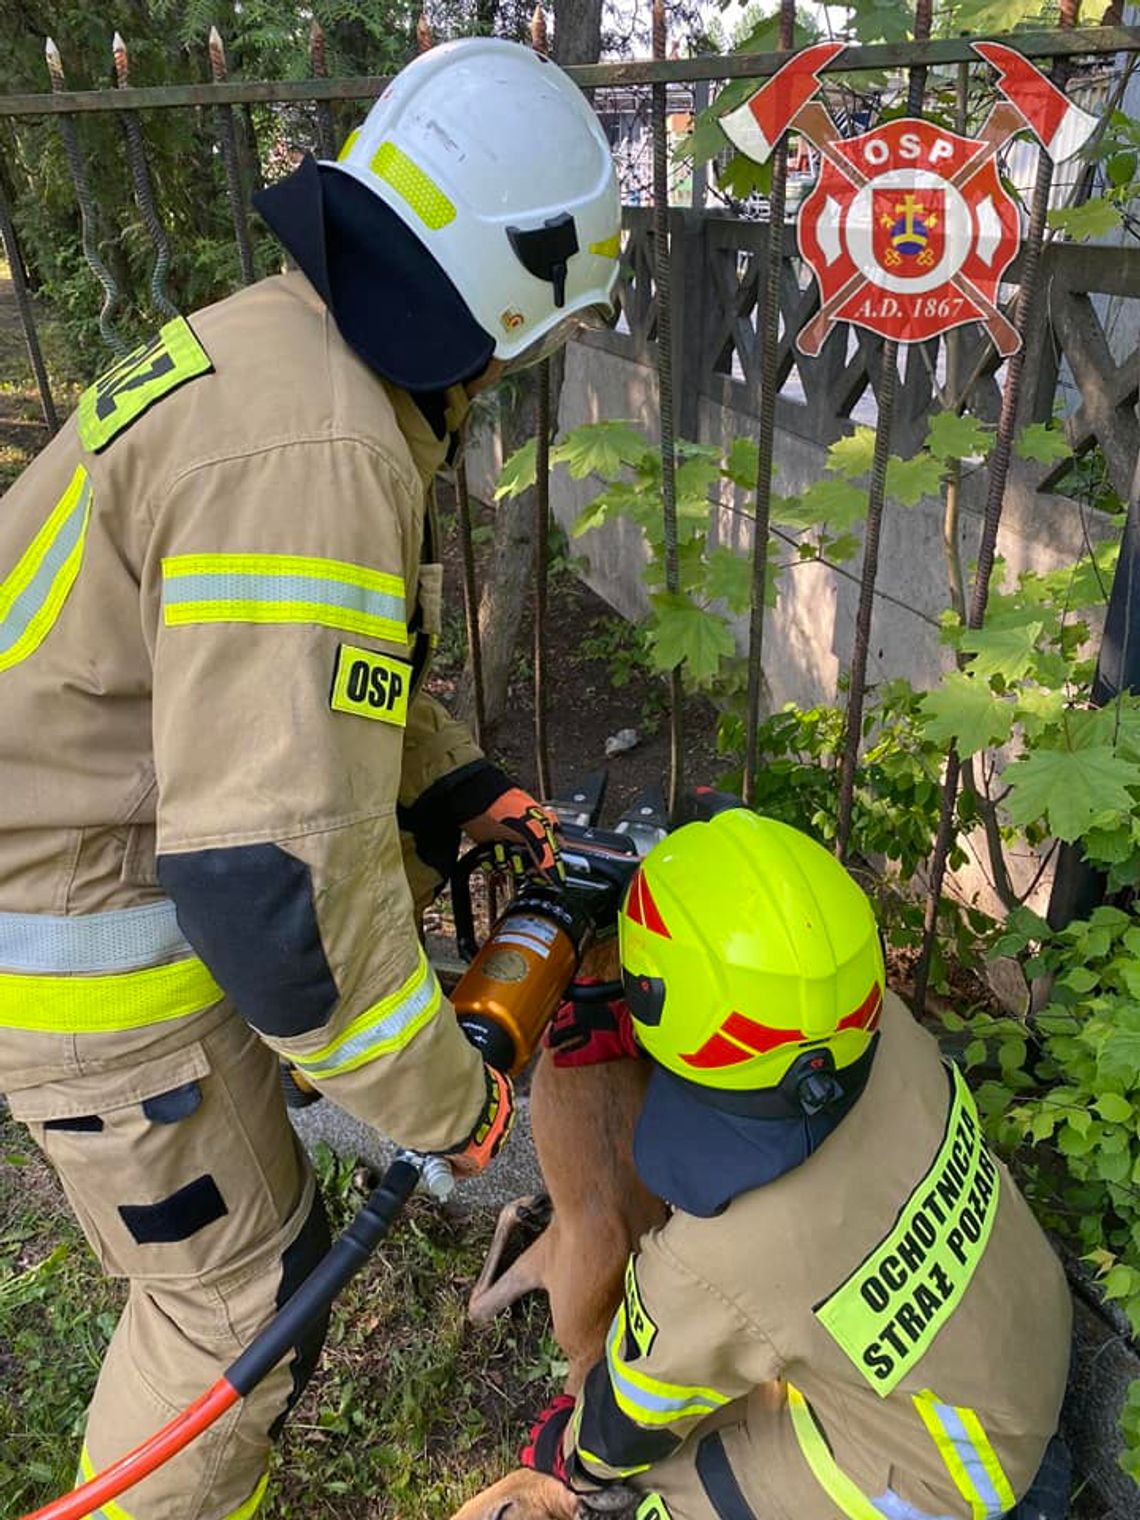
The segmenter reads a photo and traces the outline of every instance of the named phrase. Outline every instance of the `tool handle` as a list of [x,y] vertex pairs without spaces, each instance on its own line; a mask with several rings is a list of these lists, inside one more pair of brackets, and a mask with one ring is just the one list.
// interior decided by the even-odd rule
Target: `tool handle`
[[109,1503],[175,1456],[244,1396],[248,1395],[295,1345],[304,1328],[328,1308],[349,1279],[367,1262],[416,1187],[420,1170],[410,1159],[395,1159],[352,1223],[306,1280],[213,1387],[142,1444],[75,1489],[27,1515],[21,1520],[80,1520],[103,1511]]

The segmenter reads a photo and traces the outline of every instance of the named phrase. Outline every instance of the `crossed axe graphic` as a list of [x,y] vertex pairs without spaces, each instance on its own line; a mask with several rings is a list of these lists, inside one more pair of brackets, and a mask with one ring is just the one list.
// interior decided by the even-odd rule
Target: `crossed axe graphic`
[[[1096,119],[1069,101],[1060,90],[1016,50],[1000,43],[976,42],[972,49],[999,71],[998,90],[1004,98],[991,109],[976,141],[976,151],[946,182],[962,192],[1017,132],[1029,128],[1055,163],[1074,156],[1097,127]],[[720,123],[732,144],[756,162],[765,162],[784,133],[794,128],[807,138],[847,181],[858,188],[872,179],[835,148],[842,136],[825,107],[815,99],[823,70],[847,47],[844,43],[826,42],[800,51],[744,104],[720,118]],[[797,347],[810,358],[818,355],[841,309],[870,279],[858,270],[826,302],[798,336]],[[951,284],[979,310],[1001,356],[1015,352],[1021,341],[1015,328],[974,284],[959,272],[951,276]]]

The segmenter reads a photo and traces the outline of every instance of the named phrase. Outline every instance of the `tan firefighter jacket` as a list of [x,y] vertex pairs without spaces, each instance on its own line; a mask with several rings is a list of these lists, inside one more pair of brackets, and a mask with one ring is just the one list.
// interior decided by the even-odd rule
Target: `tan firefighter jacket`
[[[577,1441],[570,1472],[584,1478],[631,1476],[669,1501],[668,1477],[685,1454],[707,1502],[683,1513],[769,1520],[916,1520],[922,1516],[977,1520],[1004,1514],[1026,1492],[1057,1424],[1069,1358],[1071,1305],[1062,1269],[1005,1168],[988,1154],[968,1090],[897,998],[887,994],[879,1050],[866,1089],[850,1113],[808,1161],[771,1183],[739,1196],[717,1218],[701,1219],[678,1212],[645,1239],[627,1269],[625,1298],[610,1329],[606,1355],[586,1380],[566,1441]],[[773,1379],[784,1380],[787,1398],[771,1397]]]
[[135,1063],[173,1061],[189,1026],[237,1007],[266,1039],[347,1109],[409,1145],[441,1149],[467,1138],[485,1096],[483,1067],[453,1018],[416,937],[395,812],[440,776],[479,757],[466,732],[420,690],[438,620],[442,568],[431,559],[424,489],[445,451],[410,398],[380,382],[349,350],[307,280],[295,273],[267,280],[187,320],[177,319],[88,390],[71,420],[4,497],[0,525],[0,1084],[18,1115],[35,1119],[52,1107],[52,1084]]

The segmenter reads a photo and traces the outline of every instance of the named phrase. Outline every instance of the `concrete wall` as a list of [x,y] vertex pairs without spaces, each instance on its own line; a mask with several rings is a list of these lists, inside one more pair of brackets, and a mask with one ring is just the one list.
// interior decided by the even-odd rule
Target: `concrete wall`
[[[871,683],[900,676],[920,687],[932,686],[952,659],[939,638],[938,618],[949,602],[942,536],[942,502],[929,498],[908,509],[889,501],[884,516],[868,678]],[[815,562],[795,563],[790,550],[776,608],[768,613],[765,628],[765,673],[769,711],[791,701],[804,707],[836,700],[840,676],[850,664],[858,597],[859,556],[837,570]],[[1023,569],[1046,571],[1071,562],[1082,552],[1086,530],[1099,537],[1105,526],[1085,520],[1072,500],[1035,489],[1035,469],[1014,460],[998,546],[1010,579]],[[575,342],[568,350],[559,419],[560,434],[589,421],[631,419],[657,437],[657,387],[655,371],[644,364]],[[624,519],[588,533],[573,545],[588,561],[585,579],[620,614],[636,621],[644,616],[648,606],[640,575],[645,553],[638,529]],[[824,471],[826,448],[780,428],[776,435],[776,488],[785,495],[800,492]],[[702,397],[698,411],[700,440],[725,445],[735,436],[755,436],[756,418]],[[746,493],[729,490],[723,502],[710,508],[715,540],[750,554],[752,525],[742,514],[749,506]],[[981,467],[964,480],[960,536],[962,558],[968,569],[980,538],[987,474]],[[484,499],[491,498],[501,461],[498,437],[487,427],[477,434],[468,463],[472,490]],[[558,470],[552,480],[552,507],[558,521],[567,532],[597,492],[597,481],[574,481]],[[957,876],[957,889],[984,907],[997,908],[988,886],[984,854],[972,840],[975,867]],[[1028,883],[1039,864],[1033,851],[1011,852],[1015,883]],[[739,648],[746,647],[747,618],[735,622]],[[1044,880],[1035,902],[1043,906]]]

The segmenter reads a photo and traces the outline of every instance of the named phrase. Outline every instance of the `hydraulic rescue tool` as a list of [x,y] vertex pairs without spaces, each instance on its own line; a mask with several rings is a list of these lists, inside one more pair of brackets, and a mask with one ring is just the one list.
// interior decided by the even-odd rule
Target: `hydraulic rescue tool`
[[[477,943],[471,885],[474,871],[499,864],[495,845],[478,846],[461,857],[451,881],[458,949],[469,964],[450,994],[462,1027],[489,1065],[512,1074],[522,1070],[536,1050],[551,1016],[565,997],[591,1002],[620,995],[621,983],[576,985],[573,979],[582,954],[592,939],[614,933],[621,899],[641,859],[667,832],[664,802],[658,789],[638,800],[609,831],[595,827],[606,789],[604,771],[549,806],[558,815],[566,881],[558,890],[525,875],[481,946]],[[304,1328],[326,1309],[377,1248],[434,1158],[401,1152],[356,1217],[304,1283],[210,1389],[144,1443],[71,1492],[25,1516],[22,1520],[78,1520],[102,1509],[178,1453],[260,1383],[297,1342]],[[685,811],[691,818],[737,801],[709,792],[692,794]]]

